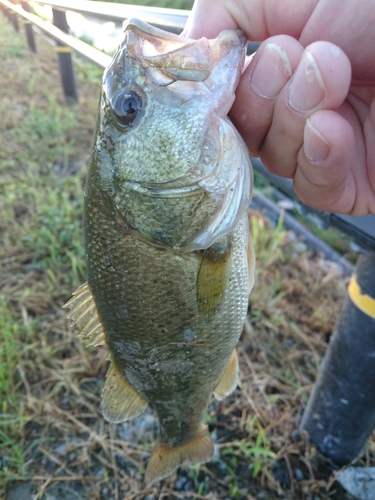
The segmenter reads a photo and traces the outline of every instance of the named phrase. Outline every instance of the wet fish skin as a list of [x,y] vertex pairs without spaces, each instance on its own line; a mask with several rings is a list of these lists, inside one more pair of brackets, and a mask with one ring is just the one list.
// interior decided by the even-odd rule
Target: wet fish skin
[[125,26],[125,38],[104,76],[99,114],[85,192],[85,237],[88,283],[68,305],[84,337],[98,343],[103,339],[108,345],[112,361],[103,394],[102,410],[108,420],[118,422],[137,416],[149,402],[155,409],[159,418],[160,434],[145,477],[150,482],[166,476],[183,463],[203,462],[211,458],[213,447],[208,432],[201,422],[213,392],[222,398],[235,387],[238,368],[234,350],[244,322],[254,269],[246,209],[250,201],[251,183],[250,163],[245,146],[226,115],[232,104],[244,57],[245,38],[241,32],[224,32],[215,40],[189,40],[157,30],[138,20],[130,20]]

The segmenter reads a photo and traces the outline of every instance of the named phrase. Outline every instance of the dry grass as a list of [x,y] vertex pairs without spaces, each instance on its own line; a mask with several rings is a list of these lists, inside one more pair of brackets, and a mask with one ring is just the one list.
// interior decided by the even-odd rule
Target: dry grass
[[[15,34],[2,17],[0,23],[0,77],[2,92],[0,103],[2,147],[0,153],[0,263],[0,325],[2,340],[0,350],[0,498],[21,498],[26,500],[71,499],[139,500],[176,499],[267,499],[278,498],[309,499],[348,498],[334,481],[332,465],[318,454],[299,430],[299,423],[345,292],[345,281],[324,262],[299,250],[280,228],[270,228],[260,212],[251,214],[258,261],[256,286],[250,298],[249,315],[238,347],[242,387],[222,403],[212,402],[206,419],[216,444],[216,458],[206,465],[183,468],[166,480],[150,488],[143,486],[143,474],[157,430],[155,417],[151,410],[131,424],[113,426],[105,422],[99,411],[99,401],[107,364],[105,347],[87,351],[78,343],[61,307],[84,278],[84,251],[82,245],[82,194],[86,160],[89,153],[99,87],[97,73],[82,62],[78,67],[78,79],[81,99],[78,107],[66,106],[61,95],[54,51],[45,41],[38,39],[38,55],[28,54],[22,34]],[[362,465],[375,462],[375,442],[370,441],[360,461]]]

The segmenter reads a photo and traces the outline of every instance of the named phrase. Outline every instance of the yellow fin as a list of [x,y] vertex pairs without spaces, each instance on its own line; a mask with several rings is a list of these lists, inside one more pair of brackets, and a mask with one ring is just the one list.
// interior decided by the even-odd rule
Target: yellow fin
[[144,411],[148,404],[146,400],[141,396],[137,392],[117,369],[112,361],[108,370],[104,387],[102,393],[101,407],[103,415],[108,422],[113,423],[120,423],[136,417]]
[[184,444],[174,447],[170,447],[162,445],[159,437],[156,442],[153,452],[147,467],[145,480],[147,485],[160,480],[168,476],[181,465],[205,463],[211,459],[213,454],[214,448],[212,440],[208,431],[207,427],[202,424],[199,434]]
[[97,312],[95,303],[87,282],[85,283],[74,292],[72,298],[62,307],[70,309],[70,312],[65,317],[72,319],[74,325],[78,327],[79,330],[77,336],[79,340],[84,342],[87,347],[91,345],[96,346],[106,343],[104,332],[99,318]]
[[233,350],[231,357],[224,373],[217,386],[214,391],[214,395],[216,399],[220,401],[230,394],[235,389],[238,384],[238,377],[239,367],[237,355],[235,350]]
[[227,284],[229,279],[230,268],[231,246],[226,237],[225,240],[221,239],[209,248],[205,250],[203,256],[197,279],[197,291],[198,309],[201,314],[209,319],[212,318],[217,308],[223,301]]

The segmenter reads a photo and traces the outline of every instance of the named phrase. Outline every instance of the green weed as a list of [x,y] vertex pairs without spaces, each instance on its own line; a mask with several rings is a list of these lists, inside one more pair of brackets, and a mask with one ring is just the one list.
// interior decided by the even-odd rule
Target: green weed
[[39,171],[46,174],[52,166],[51,162],[58,160],[67,166],[74,142],[74,138],[71,133],[76,126],[77,122],[75,110],[69,107],[63,107],[57,103],[55,96],[47,93],[48,106],[42,108],[32,101],[27,114],[23,121],[22,126],[14,128],[12,134],[14,138],[22,146],[15,153],[15,158],[27,164],[31,162],[35,162]]
[[250,226],[254,245],[254,249],[257,260],[257,269],[263,269],[279,259],[283,256],[282,245],[286,238],[286,231],[283,229],[281,216],[276,227],[271,229],[268,226],[264,218],[252,217]]
[[[240,489],[238,484],[237,477],[235,470],[235,468],[237,465],[237,458],[235,455],[231,455],[230,464],[228,464],[225,460],[219,459],[217,460],[220,465],[221,469],[225,472],[227,476],[226,478],[228,486],[228,490],[229,498],[236,499],[241,497],[240,493]],[[229,448],[222,451],[223,456],[227,454],[231,454],[233,449]]]
[[13,47],[8,47],[4,48],[4,53],[6,56],[13,57],[17,57],[22,58],[26,56],[28,52],[27,51],[24,47],[15,46]]
[[6,433],[0,429],[0,451],[3,456],[2,461],[2,467],[0,470],[0,478],[2,477],[6,479],[13,478],[11,479],[18,478],[25,476],[25,454],[23,448],[23,442],[13,439]]
[[222,454],[223,456],[228,455],[233,455],[232,459],[233,461],[233,457],[244,459],[249,463],[249,468],[252,469],[254,478],[258,476],[263,467],[275,460],[276,454],[271,449],[264,429],[259,421],[256,415],[251,418],[249,425],[249,434],[253,436],[256,426],[257,432],[255,440],[245,441],[236,441],[232,443],[230,447],[223,449]]
[[33,338],[34,328],[34,324],[14,315],[9,308],[9,303],[0,297],[0,330],[1,334],[0,353],[0,408],[3,414],[6,413],[8,408],[15,408],[18,404],[19,398],[19,394],[15,389],[17,381],[17,372],[20,368],[20,364],[23,356],[30,350],[32,346],[29,342]]
[[79,57],[74,55],[74,60],[76,72],[77,79],[92,83],[98,84],[98,99],[99,97],[99,86],[100,86],[103,74],[103,70],[94,65],[91,65],[81,61],[83,60]]
[[0,472],[0,478],[16,474],[19,478],[25,474],[25,452],[23,448],[24,427],[28,419],[23,413],[22,394],[19,388],[23,381],[23,366],[29,350],[34,346],[29,342],[33,337],[34,325],[12,314],[6,301],[0,299],[0,330],[1,334],[0,351],[0,456],[2,456],[2,468]]

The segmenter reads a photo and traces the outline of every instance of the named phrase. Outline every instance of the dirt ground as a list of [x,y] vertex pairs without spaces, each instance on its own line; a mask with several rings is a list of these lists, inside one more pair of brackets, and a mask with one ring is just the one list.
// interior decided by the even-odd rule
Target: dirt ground
[[[0,85],[2,89],[0,134],[2,146],[0,153],[0,206],[1,220],[0,263],[0,293],[2,341],[0,366],[0,497],[9,500],[71,500],[252,499],[342,500],[351,498],[334,479],[337,468],[317,452],[300,429],[299,425],[344,298],[347,282],[334,265],[315,255],[281,228],[271,227],[261,212],[250,212],[257,259],[256,284],[250,297],[248,318],[238,346],[241,386],[223,402],[212,401],[205,419],[216,446],[213,461],[200,466],[183,467],[167,479],[150,487],[144,486],[144,473],[157,433],[157,419],[151,408],[133,422],[117,425],[106,424],[100,412],[100,396],[108,363],[106,348],[87,349],[79,344],[62,308],[73,290],[85,280],[82,217],[83,184],[95,118],[99,87],[98,71],[79,61],[75,63],[80,100],[78,105],[66,105],[61,94],[58,68],[53,48],[43,38],[37,37],[38,54],[28,53],[23,32],[16,33],[0,13]],[[372,436],[356,465],[375,465],[375,441]]]

